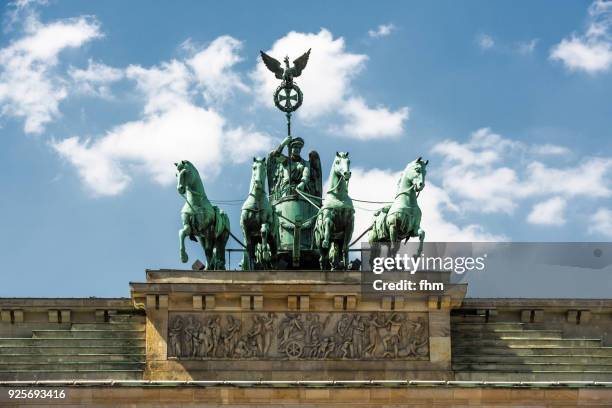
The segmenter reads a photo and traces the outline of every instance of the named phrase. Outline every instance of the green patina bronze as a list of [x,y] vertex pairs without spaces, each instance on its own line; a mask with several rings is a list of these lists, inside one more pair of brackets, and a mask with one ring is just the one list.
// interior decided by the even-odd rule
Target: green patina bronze
[[[307,64],[310,54],[309,50],[300,57],[293,61],[293,67],[290,66],[288,57],[284,58],[285,68],[277,60],[261,51],[262,61],[282,82],[273,94],[275,106],[285,114],[287,121],[287,136],[276,149],[269,154],[267,160],[267,177],[270,201],[278,218],[278,267],[289,268],[314,269],[318,267],[318,251],[313,248],[312,240],[314,221],[321,205],[322,187],[322,173],[319,155],[316,151],[309,151],[308,160],[301,157],[301,151],[305,143],[301,137],[293,138],[291,134],[291,114],[299,108],[303,101],[303,94],[293,79],[301,75]],[[288,150],[287,154],[282,154],[286,146]]]
[[[400,242],[404,238],[407,242],[410,237],[419,237],[420,243],[416,256],[420,256],[423,246],[425,231],[420,226],[422,212],[417,202],[418,193],[423,190],[425,185],[426,167],[429,160],[423,161],[420,157],[407,165],[400,178],[396,194],[393,202],[390,206],[386,206],[376,212],[373,217],[369,239],[370,244],[391,242],[391,253],[394,254],[398,251]],[[373,252],[380,250],[379,245],[373,245],[372,259],[379,255]]]
[[267,170],[265,158],[254,158],[252,168],[252,175],[247,199],[242,206],[240,223],[245,239],[246,249],[241,267],[245,270],[266,269],[275,269],[278,243],[278,217],[271,205],[265,190],[265,186]]
[[331,170],[329,182],[329,189],[326,194],[322,206],[317,215],[314,233],[314,245],[320,250],[320,269],[325,270],[347,269],[348,264],[348,250],[354,227],[354,209],[352,201],[348,193],[348,186],[351,175],[349,154],[345,152],[337,152]]
[[177,170],[177,191],[186,201],[181,211],[181,216],[183,227],[179,232],[180,256],[183,263],[188,262],[188,257],[184,243],[185,237],[189,236],[191,240],[200,242],[205,254],[207,262],[206,270],[225,270],[225,247],[229,237],[230,231],[229,219],[226,213],[211,204],[206,195],[202,181],[196,168],[191,162],[184,160],[179,163],[175,163]]
[[[349,153],[337,152],[330,172],[329,189],[322,200],[322,170],[319,154],[312,149],[305,160],[301,155],[305,142],[301,137],[291,137],[291,116],[303,103],[303,93],[293,79],[301,75],[307,64],[310,54],[309,50],[290,64],[288,56],[284,58],[284,69],[280,62],[262,51],[261,56],[266,67],[282,81],[273,95],[275,106],[285,114],[287,122],[287,137],[265,158],[254,158],[248,195],[241,209],[240,225],[245,239],[245,252],[241,265],[243,270],[276,269],[348,269],[349,245],[353,233],[355,212],[348,188],[351,173]],[[195,241],[198,237],[207,257],[207,269],[225,269],[225,246],[230,235],[228,216],[209,202],[197,171],[189,161],[182,161],[177,165],[178,191],[186,201],[181,213],[183,224],[180,234],[180,252],[182,262],[187,262],[188,258],[183,239],[188,236]],[[391,252],[397,252],[401,240],[419,236],[419,255],[422,250],[425,233],[420,227],[421,211],[417,203],[418,194],[424,187],[427,162],[419,158],[407,165],[398,184],[398,190],[393,204],[376,211],[370,228],[369,243],[392,243]]]

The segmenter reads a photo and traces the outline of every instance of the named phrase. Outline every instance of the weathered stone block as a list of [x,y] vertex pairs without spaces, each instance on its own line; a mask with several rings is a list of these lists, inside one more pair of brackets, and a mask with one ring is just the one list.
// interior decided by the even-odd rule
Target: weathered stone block
[[534,310],[533,313],[533,322],[543,322],[544,320],[544,310]]
[[338,310],[342,310],[344,306],[344,297],[342,296],[334,296],[334,303],[333,305],[334,309]]
[[450,296],[441,296],[440,299],[440,308],[443,309],[447,310],[450,308],[451,304],[451,300]]
[[303,296],[299,296],[299,309],[302,311],[308,311],[310,308],[310,297],[306,295],[301,295]]
[[289,295],[287,299],[287,306],[289,310],[297,310],[298,306],[298,296],[293,295]]
[[214,309],[216,305],[215,302],[215,295],[206,295],[205,298],[205,308],[206,310],[210,310]]
[[450,336],[450,314],[446,311],[430,311],[429,316],[429,335],[432,337],[445,337]]
[[168,307],[168,295],[158,295],[158,303],[159,309],[167,309]]
[[573,324],[577,323],[578,319],[578,311],[576,310],[568,310],[567,313],[567,322],[569,323],[573,323]]
[[350,295],[352,296],[347,296],[347,305],[346,309],[349,310],[354,310],[356,309],[357,301],[356,296]]
[[155,295],[150,294],[146,295],[146,308],[149,309],[155,309],[157,304],[157,300],[156,295]]
[[59,321],[59,311],[57,310],[49,310],[48,313],[48,319],[50,323],[58,323]]
[[250,310],[251,306],[251,296],[246,295],[242,295],[244,296],[241,296],[241,309],[246,310]]
[[71,322],[71,311],[69,310],[61,310],[60,312],[61,322],[63,323],[67,323]]
[[531,310],[521,310],[521,322],[526,323],[527,323],[531,322]]
[[435,363],[442,362],[450,364],[451,360],[451,337],[429,337],[430,357],[430,362]]
[[263,296],[259,295],[255,295],[257,296],[253,296],[253,309],[255,310],[259,310],[263,309]]
[[591,319],[591,311],[589,310],[581,310],[580,313],[580,322],[582,323],[586,323],[590,321]]
[[202,310],[203,306],[203,302],[202,301],[203,297],[200,295],[193,295],[192,300],[192,305],[194,310]]
[[404,308],[405,302],[404,303],[405,298],[402,296],[395,296],[394,298],[395,310],[401,310]]
[[11,322],[11,315],[10,310],[2,310],[0,313],[2,322],[9,323]]
[[439,301],[439,297],[437,296],[429,296],[428,301],[428,305],[429,309],[438,309]]
[[392,308],[392,297],[390,296],[383,296],[381,300],[381,308],[384,310],[391,310]]
[[20,323],[24,322],[24,314],[23,310],[13,310],[13,315],[15,324],[16,323]]
[[105,321],[105,310],[96,310],[95,313],[95,321],[99,323],[101,323]]

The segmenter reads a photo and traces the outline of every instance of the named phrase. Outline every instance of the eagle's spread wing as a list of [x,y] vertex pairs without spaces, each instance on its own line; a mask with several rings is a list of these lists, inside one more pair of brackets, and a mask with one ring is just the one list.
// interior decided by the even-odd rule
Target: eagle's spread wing
[[293,76],[296,77],[300,76],[301,73],[306,66],[308,61],[311,50],[310,48],[308,51],[301,56],[295,60],[293,62],[294,65],[293,70]]
[[268,69],[274,73],[277,79],[283,79],[283,75],[284,71],[280,62],[274,58],[268,55],[262,51],[260,51],[262,59],[265,65]]

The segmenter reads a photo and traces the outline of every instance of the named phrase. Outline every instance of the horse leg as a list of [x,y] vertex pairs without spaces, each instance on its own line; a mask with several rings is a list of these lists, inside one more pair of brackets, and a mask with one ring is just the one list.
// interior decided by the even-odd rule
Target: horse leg
[[271,268],[273,268],[276,263],[278,251],[277,242],[277,232],[275,231],[271,231],[269,238],[269,242],[271,257]]
[[390,247],[390,253],[387,255],[390,257],[394,257],[399,249],[399,242],[397,221],[397,217],[393,214],[390,218],[388,227],[389,231]]
[[207,263],[206,270],[216,270],[216,263],[214,253],[214,247],[212,241],[209,237],[200,237],[200,241],[205,254]]
[[321,245],[320,250],[320,266],[321,270],[328,270],[329,268],[329,248],[323,248]]
[[338,243],[334,241],[331,241],[329,250],[329,254],[328,256],[329,258],[330,270],[334,271],[338,269],[338,262],[339,254]]
[[215,246],[214,255],[216,259],[217,264],[215,269],[221,270],[225,270],[225,249],[227,241],[229,237],[229,231],[223,231],[222,234],[217,237],[217,241],[215,242]]
[[425,231],[419,227],[418,230],[417,234],[419,238],[419,245],[418,249],[417,256],[419,256],[422,254],[425,236]]
[[243,258],[243,270],[254,270],[254,258],[255,254],[254,247],[255,249],[254,243],[249,231],[249,227],[251,222],[251,212],[246,211],[241,213],[241,218],[240,223],[243,234],[245,238],[245,254]]
[[188,215],[184,214],[181,214],[182,224],[183,222],[183,228],[179,232],[179,245],[181,262],[185,264],[188,260],[188,255],[186,251],[184,241],[187,236],[191,235],[191,228],[189,222]]
[[270,267],[271,257],[271,249],[269,243],[270,237],[271,235],[269,229],[269,223],[263,223],[260,230],[261,236],[262,260],[262,265],[264,270]]
[[354,221],[352,212],[348,212],[346,219],[344,235],[342,252],[343,256],[343,268],[345,271],[348,267],[349,261],[349,247],[350,241],[352,237],[354,228]]
[[322,226],[323,230],[323,236],[322,247],[329,249],[331,244],[331,236],[333,225],[333,214],[326,210],[323,214]]

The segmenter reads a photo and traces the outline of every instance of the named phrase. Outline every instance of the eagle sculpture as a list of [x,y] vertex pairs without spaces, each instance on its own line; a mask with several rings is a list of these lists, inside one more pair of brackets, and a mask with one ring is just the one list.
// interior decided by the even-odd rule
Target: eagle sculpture
[[268,69],[275,74],[276,78],[281,79],[287,84],[293,84],[293,78],[300,76],[307,64],[311,49],[298,58],[293,61],[293,67],[290,67],[288,55],[284,59],[284,61],[286,68],[283,68],[281,62],[261,51],[260,51],[263,62]]

